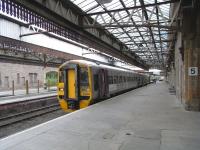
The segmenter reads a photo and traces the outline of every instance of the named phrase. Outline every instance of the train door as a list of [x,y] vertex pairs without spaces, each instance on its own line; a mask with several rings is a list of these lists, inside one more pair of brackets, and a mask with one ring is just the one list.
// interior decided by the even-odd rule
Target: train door
[[108,79],[108,74],[107,70],[101,69],[99,71],[99,96],[100,98],[104,98],[108,96],[108,80],[107,77]]
[[76,97],[75,84],[75,69],[69,69],[68,71],[67,69],[68,76],[67,74],[68,78],[68,98],[73,99],[77,98]]
[[79,68],[78,65],[70,64],[64,68],[64,98],[67,102],[68,109],[74,110],[79,109],[79,99],[80,95],[79,84],[79,70],[78,72]]

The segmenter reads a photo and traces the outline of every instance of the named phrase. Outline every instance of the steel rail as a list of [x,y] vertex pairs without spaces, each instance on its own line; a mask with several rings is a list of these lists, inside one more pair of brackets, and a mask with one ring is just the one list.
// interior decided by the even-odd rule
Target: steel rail
[[[59,110],[60,108],[58,103],[54,104],[50,104],[46,106],[43,106],[38,108],[32,109],[29,111],[24,111],[14,114],[9,115],[5,117],[1,117],[0,120],[0,127],[8,126],[9,125],[26,120],[28,120],[28,119],[43,115],[43,114],[50,113],[54,111]],[[51,99],[56,99],[56,97],[54,96],[50,96],[52,97],[47,97],[39,99],[34,99],[36,103],[37,102]],[[24,103],[25,105],[26,101],[22,101],[24,102],[21,102],[23,105]],[[29,102],[34,100],[30,100],[28,101],[27,102],[27,103]],[[18,103],[21,103],[19,101]],[[11,105],[13,104],[12,102]],[[8,105],[10,104],[5,104]]]

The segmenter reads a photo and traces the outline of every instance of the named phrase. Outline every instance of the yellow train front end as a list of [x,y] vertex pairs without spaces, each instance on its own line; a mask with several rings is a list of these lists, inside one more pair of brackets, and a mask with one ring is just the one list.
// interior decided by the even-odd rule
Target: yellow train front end
[[92,77],[91,68],[88,66],[83,64],[72,62],[69,61],[60,66],[59,71],[59,77],[58,88],[57,93],[60,106],[63,110],[67,112],[71,112],[79,109],[87,107],[90,103],[92,99]]

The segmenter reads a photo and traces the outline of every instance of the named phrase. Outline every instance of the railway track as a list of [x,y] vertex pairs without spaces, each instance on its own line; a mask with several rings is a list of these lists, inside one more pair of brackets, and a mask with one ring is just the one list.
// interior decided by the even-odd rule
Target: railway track
[[[12,106],[22,106],[18,112],[14,111],[14,113],[5,114],[5,115],[0,117],[0,127],[8,126],[9,125],[22,121],[39,116],[47,113],[51,113],[52,112],[60,109],[55,96],[50,96],[52,97],[47,97],[38,99],[34,99],[26,101],[19,102],[8,104],[6,104],[5,108],[8,108]],[[32,108],[27,107],[27,105],[29,106],[34,105],[34,107]],[[10,111],[13,112],[12,108]],[[38,108],[37,106],[38,104]]]

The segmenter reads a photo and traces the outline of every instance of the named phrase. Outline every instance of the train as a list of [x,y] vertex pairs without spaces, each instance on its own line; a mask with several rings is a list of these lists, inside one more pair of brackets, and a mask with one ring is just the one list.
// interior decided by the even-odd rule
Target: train
[[90,105],[111,97],[120,93],[149,84],[150,82],[150,77],[145,74],[135,72],[130,70],[112,66],[83,60],[71,60],[64,63],[59,67],[58,74],[57,96],[59,101],[60,107],[66,112],[71,112],[80,109],[84,108]]

